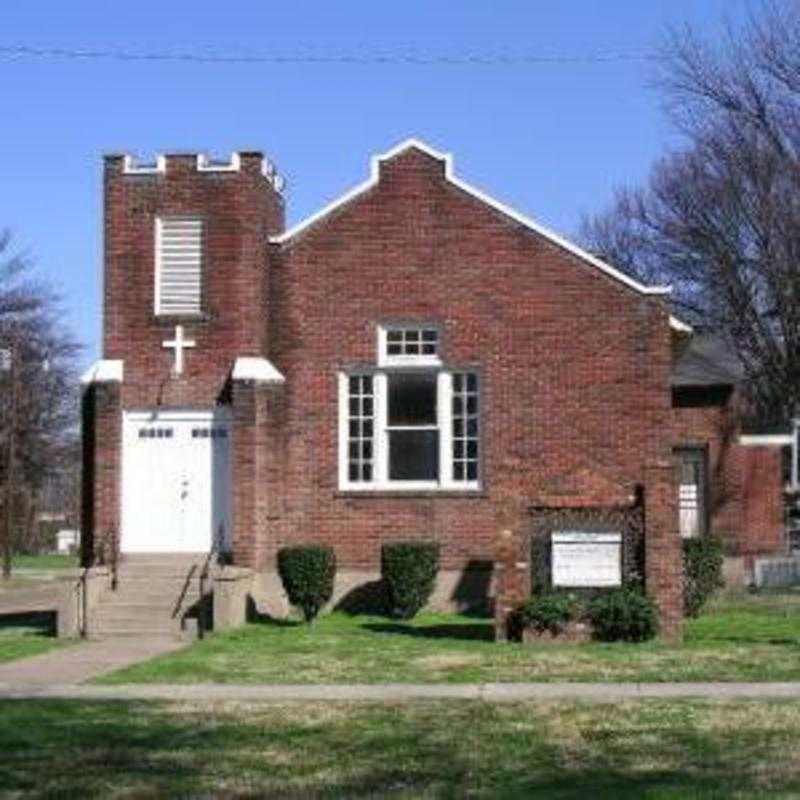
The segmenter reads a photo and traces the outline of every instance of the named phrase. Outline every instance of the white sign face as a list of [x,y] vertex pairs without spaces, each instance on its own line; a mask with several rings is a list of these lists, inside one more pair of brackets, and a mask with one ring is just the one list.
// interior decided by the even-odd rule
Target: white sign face
[[552,533],[551,545],[551,573],[553,586],[576,588],[585,587],[612,587],[621,585],[621,534],[617,532],[605,533],[594,533],[570,531]]

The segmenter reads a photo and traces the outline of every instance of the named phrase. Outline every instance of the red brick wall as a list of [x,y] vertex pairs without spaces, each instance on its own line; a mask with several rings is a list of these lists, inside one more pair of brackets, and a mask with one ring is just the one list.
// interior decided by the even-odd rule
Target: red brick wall
[[84,566],[89,566],[104,553],[104,544],[119,541],[119,512],[120,496],[119,473],[119,452],[121,444],[121,423],[120,384],[114,381],[89,385],[81,397],[82,411],[83,446],[81,548],[81,558]]
[[745,555],[772,553],[784,553],[786,549],[783,515],[783,480],[782,457],[780,447],[737,447],[741,479],[740,486],[743,510],[743,535],[739,550]]
[[[436,537],[443,545],[444,566],[459,569],[471,561],[493,559],[496,535],[512,505],[588,503],[611,504],[629,502],[636,484],[644,481],[644,464],[670,451],[668,378],[670,351],[667,311],[658,299],[642,296],[443,180],[444,163],[412,150],[382,164],[379,185],[320,224],[302,233],[274,254],[271,269],[275,303],[270,326],[271,358],[286,376],[286,502],[276,545],[309,538],[334,544],[342,567],[377,569],[381,542],[398,537]],[[375,363],[377,324],[399,318],[440,323],[443,355],[447,365],[480,368],[483,381],[485,491],[478,496],[361,496],[337,491],[337,370]]]
[[[283,230],[284,216],[282,201],[261,172],[262,156],[258,153],[242,153],[239,172],[197,172],[195,156],[166,156],[166,174],[124,174],[122,156],[107,157],[105,173],[105,257],[103,347],[104,359],[124,359],[123,406],[180,406],[210,407],[220,393],[235,357],[263,355],[267,350],[265,312],[269,305],[269,281],[264,279],[268,236]],[[196,215],[205,220],[203,315],[196,319],[154,316],[155,222],[157,215]],[[186,351],[183,377],[170,376],[175,351],[162,348],[162,341],[173,338],[176,322],[183,324],[185,336],[196,341],[196,347]]]

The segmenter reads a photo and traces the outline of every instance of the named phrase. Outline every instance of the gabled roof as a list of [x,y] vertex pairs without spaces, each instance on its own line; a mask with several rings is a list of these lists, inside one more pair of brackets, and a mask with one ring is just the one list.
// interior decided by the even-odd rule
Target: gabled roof
[[286,244],[333,212],[349,203],[378,184],[380,163],[391,159],[412,148],[422,152],[445,163],[445,178],[448,182],[514,221],[533,231],[597,269],[638,292],[647,295],[665,295],[671,293],[671,287],[645,285],[578,246],[457,177],[454,173],[452,155],[438,151],[418,139],[409,138],[383,154],[373,156],[371,160],[371,173],[369,178],[324,207],[279,235],[271,237],[270,241],[281,245]]
[[705,386],[733,386],[741,382],[744,376],[744,370],[740,360],[723,339],[713,334],[698,334],[692,338],[674,363],[671,378],[671,386],[676,387]]

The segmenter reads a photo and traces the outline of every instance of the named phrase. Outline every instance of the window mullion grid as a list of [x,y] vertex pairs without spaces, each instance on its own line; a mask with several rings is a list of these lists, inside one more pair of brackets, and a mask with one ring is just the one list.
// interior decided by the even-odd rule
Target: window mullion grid
[[375,400],[373,376],[368,374],[346,374],[342,373],[340,377],[340,401],[343,405],[343,410],[340,432],[340,446],[342,454],[340,465],[345,485],[359,486],[370,485],[375,481]]
[[453,433],[452,402],[452,373],[442,371],[437,374],[437,393],[438,397],[437,410],[437,419],[439,427],[439,481],[441,486],[446,487],[453,485],[452,437]]
[[385,373],[376,373],[373,378],[373,384],[375,396],[375,440],[374,444],[375,450],[375,480],[377,484],[385,486],[388,482],[388,432],[387,428],[388,416],[387,410],[388,396],[388,381]]
[[479,477],[478,473],[480,437],[479,424],[479,390],[477,373],[459,372],[452,375],[452,435],[451,466],[453,473],[453,481],[456,485],[477,484]]

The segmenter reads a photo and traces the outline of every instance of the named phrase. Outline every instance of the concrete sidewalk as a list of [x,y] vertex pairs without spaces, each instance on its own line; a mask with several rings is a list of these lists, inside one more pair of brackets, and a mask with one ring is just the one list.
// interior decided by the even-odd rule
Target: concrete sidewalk
[[77,684],[103,674],[186,646],[186,642],[174,639],[144,637],[140,638],[111,638],[98,641],[79,642],[35,656],[0,664],[0,697],[9,696],[5,693],[25,686],[29,692],[56,686],[67,686],[78,689]]
[[516,702],[526,700],[579,700],[601,702],[648,698],[755,699],[800,699],[800,683],[497,683],[475,684],[371,684],[349,685],[245,685],[205,684],[180,685],[148,684],[105,686],[71,685],[65,680],[60,683],[43,683],[7,682],[0,671],[0,699],[64,699],[121,701],[140,700],[237,701],[279,702],[294,701],[374,702],[452,699]]

